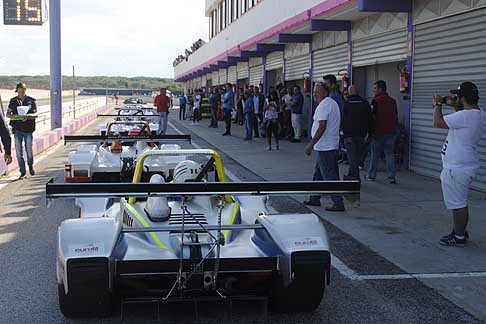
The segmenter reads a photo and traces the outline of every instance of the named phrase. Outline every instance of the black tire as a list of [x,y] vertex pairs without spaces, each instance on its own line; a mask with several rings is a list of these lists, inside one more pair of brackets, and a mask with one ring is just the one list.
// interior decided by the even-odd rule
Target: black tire
[[65,317],[70,318],[105,317],[111,316],[113,312],[113,299],[112,295],[109,291],[87,292],[78,292],[78,293],[70,291],[66,295],[63,283],[58,285],[58,293],[60,310]]
[[290,285],[285,287],[281,276],[275,277],[270,304],[272,311],[280,313],[311,312],[315,310],[320,304],[322,300],[326,284],[326,276],[322,271],[302,270],[301,271],[294,273],[294,279]]

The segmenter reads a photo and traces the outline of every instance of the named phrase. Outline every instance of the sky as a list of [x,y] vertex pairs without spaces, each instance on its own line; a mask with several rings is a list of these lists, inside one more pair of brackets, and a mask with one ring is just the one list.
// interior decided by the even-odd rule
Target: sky
[[[61,0],[62,74],[67,75],[72,74],[72,66],[75,65],[76,74],[82,76],[104,75],[109,76],[129,76],[174,77],[172,62],[177,55],[183,54],[185,49],[200,38],[207,41],[208,37],[208,23],[204,13],[205,1],[197,0]],[[49,21],[42,26],[13,26],[3,25],[3,8],[0,8],[0,75],[49,75]]]

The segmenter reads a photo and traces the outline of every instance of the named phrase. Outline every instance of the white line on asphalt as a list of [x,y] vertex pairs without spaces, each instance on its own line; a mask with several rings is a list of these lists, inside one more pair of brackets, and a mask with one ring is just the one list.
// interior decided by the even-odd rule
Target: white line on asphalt
[[406,274],[384,275],[358,275],[354,280],[392,280],[415,279],[433,279],[456,278],[475,278],[486,277],[486,272],[455,272],[453,273],[428,273]]
[[[466,272],[444,273],[427,273],[405,274],[375,275],[361,275],[359,274],[349,267],[341,260],[338,257],[331,253],[331,264],[341,274],[351,280],[356,281],[386,280],[397,280],[420,279],[433,279],[456,278],[471,278],[486,277],[486,272]],[[230,179],[236,182],[241,182],[241,180],[233,173],[226,168],[225,167],[225,172]],[[182,131],[175,127],[173,123],[169,122],[169,124],[179,135],[185,135]],[[201,146],[193,142],[192,141],[192,145],[200,150]]]

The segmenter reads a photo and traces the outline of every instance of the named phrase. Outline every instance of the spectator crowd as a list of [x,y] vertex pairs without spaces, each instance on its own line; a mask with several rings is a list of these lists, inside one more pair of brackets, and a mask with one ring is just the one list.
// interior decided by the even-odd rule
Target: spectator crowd
[[[285,88],[281,83],[275,87],[270,87],[265,95],[257,85],[238,90],[235,98],[235,87],[229,83],[223,88],[213,87],[208,99],[208,104],[211,121],[209,127],[218,128],[218,120],[224,120],[226,125],[224,136],[231,135],[231,124],[244,126],[246,142],[259,137],[266,137],[266,151],[280,150],[280,140],[287,139],[294,143],[301,142],[303,136],[308,135],[309,141],[305,149],[305,155],[314,155],[315,159],[314,181],[324,180],[334,181],[341,180],[338,163],[346,159],[349,165],[348,172],[342,179],[361,181],[360,170],[364,170],[364,161],[371,152],[369,166],[364,178],[368,181],[376,181],[380,158],[385,157],[387,179],[391,185],[397,184],[396,175],[396,166],[402,157],[406,140],[399,124],[397,102],[388,94],[387,83],[381,79],[374,83],[374,96],[370,102],[359,95],[357,86],[352,85],[341,92],[335,75],[325,75],[322,82],[314,83],[313,93],[314,105],[304,108],[304,97],[299,86]],[[443,167],[441,178],[443,196],[447,208],[451,210],[454,217],[452,232],[440,239],[440,244],[448,246],[464,246],[470,238],[467,231],[468,217],[468,190],[479,168],[479,159],[477,148],[482,133],[486,127],[486,114],[478,106],[479,90],[472,82],[464,82],[458,89],[451,90],[452,97],[434,96],[434,127],[448,129],[448,135],[442,151]],[[325,209],[331,212],[345,212],[344,199],[337,195],[331,197],[333,203]],[[181,97],[182,102],[200,102],[205,93],[204,89],[200,89]],[[313,122],[309,133],[304,135],[302,115],[305,110],[311,113]],[[303,203],[310,206],[321,206],[321,196],[312,196]],[[443,103],[452,106],[456,112],[450,115],[444,116],[441,109]],[[192,104],[193,114],[198,122],[201,117],[201,104]]]

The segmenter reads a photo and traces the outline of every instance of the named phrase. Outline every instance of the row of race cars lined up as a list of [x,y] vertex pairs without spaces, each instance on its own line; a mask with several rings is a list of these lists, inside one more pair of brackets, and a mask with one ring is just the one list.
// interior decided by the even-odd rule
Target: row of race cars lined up
[[66,136],[65,141],[83,143],[69,153],[63,183],[54,183],[52,179],[46,186],[46,195],[49,201],[58,198],[74,198],[79,211],[79,218],[64,220],[58,230],[57,277],[60,309],[66,317],[95,317],[112,315],[114,303],[146,303],[192,300],[263,300],[275,311],[312,311],[320,304],[325,287],[330,281],[331,253],[325,227],[316,215],[306,211],[301,214],[276,213],[268,203],[270,195],[359,193],[359,182],[228,182],[220,154],[212,149],[182,149],[181,144],[192,141],[190,135],[154,135],[156,116],[151,109],[138,103],[115,107],[116,114],[100,116],[114,118],[101,126],[99,134],[84,136]]

